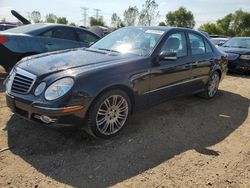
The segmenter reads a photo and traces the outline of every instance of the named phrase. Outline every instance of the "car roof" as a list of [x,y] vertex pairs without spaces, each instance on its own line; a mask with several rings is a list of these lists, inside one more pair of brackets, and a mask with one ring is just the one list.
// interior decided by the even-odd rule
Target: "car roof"
[[64,24],[50,23],[35,23],[37,24],[33,24],[31,25],[36,25],[41,27],[37,27],[38,29],[51,27],[59,26],[72,28],[76,28],[85,30],[89,30],[88,29],[80,27],[72,26]]
[[229,38],[211,38],[211,40],[229,40]]
[[187,28],[178,27],[168,26],[137,26],[134,28],[141,28],[148,29],[159,30],[168,32],[169,31],[175,29],[186,30],[190,30],[194,31],[194,30]]
[[239,39],[250,39],[250,37],[233,37],[232,40],[233,38],[236,39],[234,38]]
[[[58,26],[71,28],[78,29],[82,30],[87,31],[98,37],[101,37],[89,30],[81,27],[77,27],[63,24],[47,23],[37,23],[35,24],[29,24],[14,28],[14,29],[7,30],[6,32],[13,33],[22,33],[27,34],[36,35],[48,30],[49,29],[54,27],[58,27]],[[31,27],[31,28],[23,32],[19,32],[17,31],[22,29],[20,28],[25,28],[26,27]]]
[[172,30],[176,30],[189,31],[201,34],[201,35],[207,37],[201,32],[193,29],[180,27],[166,26],[129,26],[131,27],[138,28],[142,28],[150,30],[159,30],[161,31],[168,32]]

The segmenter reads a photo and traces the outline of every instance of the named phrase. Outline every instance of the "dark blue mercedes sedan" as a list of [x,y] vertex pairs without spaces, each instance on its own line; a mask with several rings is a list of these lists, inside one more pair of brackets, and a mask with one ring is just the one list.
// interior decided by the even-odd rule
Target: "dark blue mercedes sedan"
[[14,65],[20,60],[24,57],[36,54],[66,49],[82,47],[88,47],[92,44],[100,39],[101,37],[86,29],[58,24],[38,23],[40,24],[30,24],[26,25],[0,32],[0,65],[4,68],[6,72],[9,72]]
[[227,57],[225,53],[221,52],[201,33],[190,29],[169,27],[129,27],[120,29],[104,37],[89,48],[82,48],[60,51],[33,56],[22,59],[12,70],[5,82],[6,86],[6,98],[7,104],[15,114],[33,121],[51,125],[63,125],[73,124],[85,129],[92,135],[105,138],[113,137],[123,128],[132,112],[164,101],[169,98],[183,95],[198,94],[208,99],[214,98],[220,83],[227,71]]
[[229,60],[228,64],[228,68],[230,72],[242,73],[250,75],[250,37],[235,37],[233,38],[232,38],[223,44],[221,48],[220,46],[219,49],[227,53],[228,55]]

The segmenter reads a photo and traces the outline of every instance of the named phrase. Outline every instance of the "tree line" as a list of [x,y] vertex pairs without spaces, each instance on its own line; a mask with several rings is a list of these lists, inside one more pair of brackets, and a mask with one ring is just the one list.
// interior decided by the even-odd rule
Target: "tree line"
[[[247,12],[240,9],[233,13],[229,14],[222,18],[217,20],[216,23],[206,23],[201,25],[198,29],[202,31],[206,32],[210,34],[230,36],[230,37],[237,36],[250,36],[250,12]],[[114,12],[111,17],[111,28],[115,29],[126,26],[133,26],[137,25],[142,26],[149,26],[155,23],[155,21],[159,18],[159,14],[158,5],[155,0],[146,0],[144,4],[142,5],[142,9],[140,10],[135,6],[130,6],[124,10],[123,14],[123,18],[119,17],[117,13]],[[180,7],[180,8],[174,11],[168,12],[165,16],[165,20],[159,23],[160,26],[166,26],[166,25],[178,27],[194,28],[196,23],[192,11],[188,10],[184,7]],[[64,17],[58,17],[53,14],[47,14],[45,18],[45,22],[52,23],[68,24],[68,20]],[[96,17],[93,16],[89,18],[90,20],[90,26],[97,25],[101,26],[105,26],[104,20],[102,16]],[[41,22],[41,15],[39,11],[34,11],[29,15],[29,19],[36,23]],[[70,23],[71,25],[75,25],[74,23]]]
[[[28,14],[28,16],[29,20],[33,21],[35,23],[39,23],[43,22],[50,23],[67,24],[68,24],[68,21],[66,17],[58,17],[54,14],[50,13],[45,16],[45,20],[42,20],[42,17],[40,12],[38,11],[32,11],[32,12]],[[74,25],[76,24],[72,22],[71,24],[70,22],[70,25]]]

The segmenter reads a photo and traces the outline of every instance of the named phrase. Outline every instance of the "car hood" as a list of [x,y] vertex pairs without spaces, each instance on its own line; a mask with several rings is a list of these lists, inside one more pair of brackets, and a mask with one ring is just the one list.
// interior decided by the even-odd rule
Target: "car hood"
[[57,72],[73,69],[81,68],[92,69],[96,67],[100,67],[107,66],[111,64],[116,64],[121,62],[128,61],[142,57],[130,54],[125,54],[111,53],[92,49],[78,48],[77,49],[65,50],[43,54],[27,57],[21,60],[17,65],[19,67],[25,70],[38,76],[46,74],[51,74]]
[[227,53],[231,53],[243,55],[250,55],[250,49],[241,48],[237,48],[223,47],[219,47],[219,49]]

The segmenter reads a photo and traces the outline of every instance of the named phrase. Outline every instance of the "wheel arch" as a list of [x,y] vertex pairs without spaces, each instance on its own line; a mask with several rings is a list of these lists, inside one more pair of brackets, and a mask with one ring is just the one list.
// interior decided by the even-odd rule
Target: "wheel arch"
[[100,91],[94,98],[90,103],[90,104],[87,111],[88,112],[90,108],[97,99],[99,97],[105,93],[112,90],[120,90],[126,93],[128,96],[130,100],[131,104],[131,113],[133,113],[133,109],[135,104],[135,98],[133,90],[129,87],[130,86],[119,84],[115,84],[117,85],[112,85],[105,88]]
[[218,72],[221,80],[222,75],[222,72],[219,66],[215,66],[212,70],[210,76],[215,72]]

